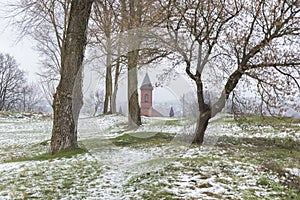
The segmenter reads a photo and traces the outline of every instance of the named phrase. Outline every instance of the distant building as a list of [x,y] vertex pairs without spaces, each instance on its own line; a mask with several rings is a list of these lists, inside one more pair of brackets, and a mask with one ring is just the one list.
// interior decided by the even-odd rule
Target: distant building
[[142,83],[142,86],[140,87],[141,93],[141,101],[140,99],[141,105],[141,114],[142,116],[155,117],[162,117],[163,115],[152,107],[152,95],[153,87],[149,77],[147,72]]

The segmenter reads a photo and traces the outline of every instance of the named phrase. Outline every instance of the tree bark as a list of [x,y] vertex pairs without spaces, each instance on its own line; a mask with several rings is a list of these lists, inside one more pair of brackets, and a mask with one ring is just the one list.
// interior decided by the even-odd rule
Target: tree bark
[[208,123],[211,118],[211,112],[209,108],[208,110],[204,112],[199,114],[199,118],[198,119],[196,128],[195,132],[195,136],[192,142],[194,144],[202,144],[204,140],[205,131],[206,131],[208,124]]
[[195,136],[192,142],[194,144],[202,144],[204,140],[205,131],[206,131],[208,124],[208,123],[212,116],[211,115],[211,108],[210,101],[208,98],[206,103],[205,101],[204,91],[203,88],[203,84],[202,82],[200,73],[197,73],[195,77],[195,81],[197,88],[197,97],[199,109],[199,116],[197,120],[197,123],[195,132]]
[[204,135],[208,125],[208,123],[211,118],[211,111],[209,107],[207,105],[207,109],[204,111],[200,112],[199,117],[197,123],[195,134],[195,135],[194,139],[192,143],[195,144],[202,144],[204,140]]
[[133,0],[129,0],[129,15],[127,15],[126,8],[126,0],[121,0],[122,10],[122,20],[124,24],[127,23],[127,27],[126,28],[129,32],[129,38],[130,42],[128,48],[129,49],[127,54],[128,64],[128,126],[133,127],[139,126],[142,124],[141,119],[139,103],[138,98],[138,93],[137,68],[139,57],[139,50],[141,42],[139,40],[139,35],[133,31],[141,26],[142,12],[142,6],[140,1]]
[[121,55],[120,50],[120,44],[118,47],[118,56],[116,61],[115,78],[114,83],[114,87],[112,96],[112,100],[111,105],[112,103],[111,109],[112,107],[112,113],[117,113],[116,102],[117,93],[118,89],[118,84],[120,72],[121,59],[120,56]]
[[128,106],[129,110],[128,115],[128,125],[131,127],[139,126],[143,123],[141,122],[140,109],[138,99],[138,91],[137,87],[138,83],[137,78],[137,64],[138,54],[138,50],[135,50],[128,53]]
[[198,96],[197,94],[198,101],[202,102],[200,105],[198,102],[199,108],[199,116],[197,120],[197,123],[195,132],[195,136],[192,142],[192,144],[202,144],[204,140],[205,131],[206,131],[208,124],[208,123],[212,116],[211,115],[211,109],[209,104],[207,104],[204,102],[203,93],[201,90],[201,94],[202,93],[200,96],[199,93],[200,91],[198,91]]
[[230,94],[234,89],[238,83],[245,71],[241,69],[238,69],[232,73],[227,81],[226,85],[225,83],[225,88],[218,100],[212,105],[209,103],[205,103],[204,98],[202,84],[202,82],[198,80],[200,79],[196,79],[197,90],[197,94],[199,109],[200,113],[197,121],[197,125],[196,127],[194,140],[191,142],[194,144],[202,144],[204,140],[205,131],[206,131],[208,124],[209,120],[217,114],[222,111],[223,108],[225,107],[226,101],[229,97]]
[[54,117],[51,142],[51,152],[52,154],[68,148],[78,148],[77,137],[77,126],[80,110],[82,106],[82,66],[86,44],[86,32],[92,4],[94,0],[72,0],[69,21],[67,31],[66,40],[62,48],[61,63],[61,78],[55,95],[53,104],[54,112]]
[[[104,108],[103,113],[105,114],[111,112],[112,112],[112,45],[110,37],[110,35],[109,33],[107,37],[106,39],[107,43],[106,48],[107,48],[106,65],[106,87],[104,104]],[[109,30],[107,31],[109,32]]]

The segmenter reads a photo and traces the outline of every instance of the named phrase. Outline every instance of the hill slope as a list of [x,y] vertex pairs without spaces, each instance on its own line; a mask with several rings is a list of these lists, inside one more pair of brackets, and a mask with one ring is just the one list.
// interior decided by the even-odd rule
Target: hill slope
[[1,115],[0,127],[0,199],[44,198],[67,199],[196,199],[279,199],[299,198],[300,186],[300,122],[284,119],[272,121],[272,126],[266,125],[254,117],[247,123],[236,123],[229,115],[220,115],[210,123],[206,137],[205,146],[191,146],[190,143],[195,124],[193,119],[159,118],[143,118],[145,124],[136,130],[129,130],[126,125],[126,117],[118,115],[107,115],[98,117],[81,119],[79,126],[79,137],[80,145],[89,150],[76,155],[42,159],[41,154],[47,153],[51,134],[51,119],[6,117]]

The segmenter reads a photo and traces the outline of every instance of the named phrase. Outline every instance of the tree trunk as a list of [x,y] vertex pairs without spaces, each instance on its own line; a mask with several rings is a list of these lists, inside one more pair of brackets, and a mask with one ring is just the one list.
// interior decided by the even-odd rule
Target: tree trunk
[[116,102],[117,93],[118,89],[118,83],[120,72],[120,66],[121,62],[120,57],[120,44],[118,47],[118,56],[116,62],[115,76],[114,85],[113,93],[112,98],[112,103],[111,101],[112,107],[112,113],[117,113]]
[[112,105],[112,46],[110,38],[110,36],[107,36],[106,40],[107,42],[106,49],[107,47],[106,65],[106,87],[104,104],[104,108],[103,112],[104,114],[108,113],[112,111],[111,109]]
[[111,67],[111,44],[110,39],[107,39],[107,48],[106,63],[106,67],[105,84],[105,93],[104,106],[103,113],[105,114],[109,112],[111,112],[111,108],[112,102],[111,103],[112,93],[112,84]]
[[208,124],[209,121],[212,116],[211,110],[210,103],[209,99],[206,100],[208,101],[206,104],[204,94],[203,85],[200,74],[197,74],[197,77],[195,81],[197,88],[197,97],[199,109],[199,116],[197,120],[196,130],[195,131],[195,136],[192,142],[194,144],[202,144],[204,140],[205,131],[206,131]]
[[118,80],[119,74],[118,76],[116,72],[115,77],[114,89],[113,91],[111,103],[111,111],[112,113],[116,113],[117,112],[116,107],[116,100],[118,88]]
[[61,62],[61,77],[54,99],[53,107],[54,109],[54,117],[51,142],[51,153],[55,153],[68,148],[78,148],[77,137],[77,124],[80,110],[82,106],[82,66],[86,42],[86,31],[93,1],[94,0],[72,0],[70,14],[66,38],[62,49]]
[[128,124],[130,127],[134,127],[139,126],[142,124],[141,120],[139,103],[138,100],[138,91],[137,84],[138,86],[137,75],[137,66],[138,54],[138,50],[135,50],[128,53],[128,110]]
[[129,37],[130,43],[129,43],[127,56],[128,62],[128,126],[133,127],[139,126],[142,124],[141,119],[139,103],[138,98],[138,93],[137,68],[139,56],[139,50],[141,42],[138,34],[133,31],[141,26],[142,10],[142,6],[140,1],[129,0],[129,15],[127,15],[126,10],[126,0],[121,1],[122,7],[122,12],[123,24],[127,23],[127,27],[126,27],[129,32]]
[[204,140],[205,131],[206,131],[208,124],[209,121],[211,117],[210,110],[208,109],[207,111],[199,114],[199,118],[198,119],[196,128],[195,132],[195,136],[192,142],[194,144],[202,144]]
[[74,135],[73,133],[74,137],[76,146],[78,147],[77,140],[77,133],[78,121],[80,113],[80,111],[83,105],[83,95],[82,91],[83,81],[83,73],[82,75],[83,70],[81,66],[80,68],[77,75],[73,89],[72,95],[73,93],[72,105],[73,117],[75,126]]

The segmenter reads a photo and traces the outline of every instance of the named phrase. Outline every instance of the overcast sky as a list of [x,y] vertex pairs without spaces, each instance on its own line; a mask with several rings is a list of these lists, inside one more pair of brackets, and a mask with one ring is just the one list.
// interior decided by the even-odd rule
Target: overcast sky
[[34,41],[30,40],[29,38],[25,38],[20,41],[18,41],[18,35],[17,31],[14,31],[13,28],[5,28],[7,24],[6,23],[3,19],[0,19],[0,53],[4,53],[5,54],[7,53],[14,57],[17,62],[19,65],[20,69],[24,70],[27,74],[27,77],[30,82],[34,81],[38,78],[36,74],[38,71],[38,66],[39,64],[38,57],[37,53],[33,50],[34,45]]

